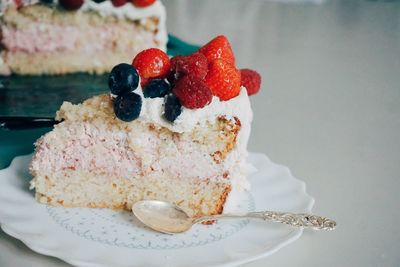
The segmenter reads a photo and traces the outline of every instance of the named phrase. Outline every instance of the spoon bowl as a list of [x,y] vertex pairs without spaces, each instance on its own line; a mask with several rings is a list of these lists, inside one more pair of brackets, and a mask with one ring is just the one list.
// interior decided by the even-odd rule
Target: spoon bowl
[[193,224],[193,220],[179,207],[170,203],[156,200],[145,200],[137,202],[133,205],[132,210],[135,216],[143,223],[149,227],[157,231],[170,234],[185,232],[191,228]]

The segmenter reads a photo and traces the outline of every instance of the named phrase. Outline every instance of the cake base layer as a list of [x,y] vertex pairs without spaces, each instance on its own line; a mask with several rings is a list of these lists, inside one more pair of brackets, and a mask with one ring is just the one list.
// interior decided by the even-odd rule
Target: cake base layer
[[140,49],[133,49],[129,51],[111,51],[93,52],[85,53],[81,51],[53,53],[34,53],[34,54],[23,52],[6,52],[3,54],[3,58],[11,72],[24,75],[42,75],[40,74],[57,75],[81,72],[85,72],[93,74],[101,74],[109,72],[114,66],[131,58],[132,54],[135,54],[141,51],[141,46],[136,46]]
[[84,174],[75,171],[71,171],[66,176],[58,177],[37,177],[34,182],[36,191],[36,197],[39,202],[55,206],[60,205],[68,207],[106,208],[131,210],[132,205],[138,201],[146,199],[153,199],[162,200],[177,204],[189,214],[194,217],[210,214],[221,214],[227,196],[231,190],[230,185],[204,180],[195,180],[163,177],[151,178],[142,178],[130,179],[110,177],[100,175]]

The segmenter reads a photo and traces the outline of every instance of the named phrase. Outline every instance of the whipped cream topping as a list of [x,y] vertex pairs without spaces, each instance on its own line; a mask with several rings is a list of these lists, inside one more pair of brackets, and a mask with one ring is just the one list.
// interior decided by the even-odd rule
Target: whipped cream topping
[[[145,98],[143,102],[142,110],[140,114],[141,119],[161,126],[167,128],[171,131],[181,133],[190,131],[195,127],[199,125],[202,126],[207,122],[213,123],[217,117],[224,116],[230,119],[236,117],[242,122],[242,129],[252,121],[252,112],[248,95],[246,89],[242,87],[239,95],[227,101],[220,101],[218,97],[214,96],[210,104],[200,109],[190,109],[183,107],[183,111],[173,123],[167,121],[163,118],[164,108],[164,98]],[[141,87],[134,91],[143,96]]]

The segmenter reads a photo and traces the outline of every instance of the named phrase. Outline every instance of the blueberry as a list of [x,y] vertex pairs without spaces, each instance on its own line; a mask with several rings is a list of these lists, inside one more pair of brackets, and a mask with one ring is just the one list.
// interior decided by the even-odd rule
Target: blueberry
[[105,1],[106,0],[92,0],[96,3],[101,3]]
[[144,86],[143,94],[145,98],[152,98],[163,97],[168,94],[171,90],[170,84],[164,80],[162,79],[154,79],[149,81],[145,87]]
[[116,116],[121,120],[127,122],[134,120],[138,118],[140,114],[142,105],[142,101],[141,97],[137,94],[132,92],[128,92],[127,94],[121,95],[117,97],[114,103],[114,111]]
[[181,114],[182,110],[182,106],[179,100],[176,96],[171,93],[172,94],[167,95],[165,99],[165,103],[164,118],[169,121],[172,122],[174,122],[179,115]]
[[53,0],[40,0],[41,3],[48,4],[52,4],[53,2]]
[[109,76],[108,82],[109,88],[112,94],[118,95],[122,95],[126,93],[134,91],[138,87],[139,79],[139,75],[136,69],[129,64],[122,63],[113,67],[113,68]]

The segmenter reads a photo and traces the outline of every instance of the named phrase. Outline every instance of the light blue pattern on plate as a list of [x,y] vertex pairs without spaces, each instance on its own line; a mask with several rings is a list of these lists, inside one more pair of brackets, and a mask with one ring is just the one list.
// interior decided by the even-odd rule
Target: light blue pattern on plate
[[[55,222],[66,230],[88,240],[112,246],[137,249],[172,249],[187,248],[201,246],[224,239],[236,233],[245,227],[249,223],[249,219],[237,220],[222,220],[212,225],[196,225],[189,231],[185,233],[174,235],[161,234],[151,230],[139,222],[132,213],[125,211],[116,211],[109,209],[91,209],[79,208],[69,209],[61,207],[46,206],[46,210],[49,215]],[[236,208],[237,211],[254,211],[255,207],[253,197],[248,193],[244,193],[242,199]]]

